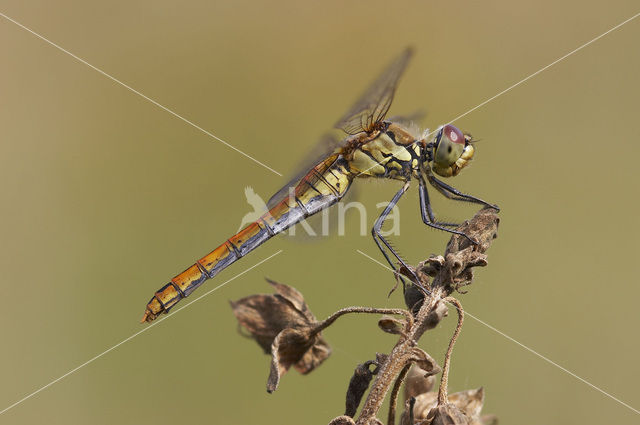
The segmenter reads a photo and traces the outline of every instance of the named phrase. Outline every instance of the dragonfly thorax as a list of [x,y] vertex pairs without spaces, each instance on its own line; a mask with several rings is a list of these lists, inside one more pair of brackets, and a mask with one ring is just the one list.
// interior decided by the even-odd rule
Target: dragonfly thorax
[[360,177],[380,177],[406,181],[418,175],[424,152],[423,147],[410,132],[400,125],[386,122],[385,128],[369,136],[362,133],[353,137],[352,142],[342,151],[349,163],[351,172]]

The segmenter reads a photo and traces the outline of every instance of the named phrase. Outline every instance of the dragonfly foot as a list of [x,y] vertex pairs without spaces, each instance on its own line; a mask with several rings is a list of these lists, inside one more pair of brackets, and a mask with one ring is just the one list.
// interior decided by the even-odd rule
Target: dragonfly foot
[[476,246],[480,244],[480,242],[474,238],[473,238],[469,236],[465,233],[461,233],[470,243]]
[[461,226],[461,224],[459,223],[439,222],[438,224],[445,227],[449,227],[456,228]]

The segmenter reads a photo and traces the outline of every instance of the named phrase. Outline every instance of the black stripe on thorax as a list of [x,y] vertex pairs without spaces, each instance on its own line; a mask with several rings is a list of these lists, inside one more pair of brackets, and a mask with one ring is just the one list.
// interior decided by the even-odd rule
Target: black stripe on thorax
[[339,191],[331,184],[327,181],[325,177],[314,168],[313,171],[314,175],[326,185],[333,192],[335,196],[339,196]]

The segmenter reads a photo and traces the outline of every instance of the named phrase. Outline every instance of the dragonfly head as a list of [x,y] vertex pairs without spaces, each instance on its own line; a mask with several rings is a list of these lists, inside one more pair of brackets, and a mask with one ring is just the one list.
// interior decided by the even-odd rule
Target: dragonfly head
[[452,125],[448,124],[439,129],[433,147],[433,161],[431,167],[435,173],[443,177],[448,177],[457,175],[471,160],[474,154],[474,148],[471,142],[471,136],[463,134],[459,129]]

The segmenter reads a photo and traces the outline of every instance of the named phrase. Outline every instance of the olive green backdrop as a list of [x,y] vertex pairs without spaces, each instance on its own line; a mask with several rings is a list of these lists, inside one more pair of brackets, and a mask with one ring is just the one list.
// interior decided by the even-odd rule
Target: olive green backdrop
[[[284,174],[281,178],[11,23],[0,17],[0,247],[2,348],[0,352],[0,410],[144,328],[138,321],[152,292],[231,235],[249,209],[243,194],[246,185],[265,197],[280,186],[319,137],[343,113],[393,56],[408,44],[417,52],[400,86],[391,114],[425,109],[429,128],[450,120],[638,12],[638,3],[632,0],[615,2],[351,2],[157,2],[2,1],[0,11]],[[638,121],[640,20],[635,20],[458,121],[456,125],[480,139],[474,164],[451,183],[503,207],[499,238],[489,252],[489,267],[480,271],[468,294],[459,296],[467,311],[634,407],[640,409],[638,315]],[[357,249],[382,260],[369,235],[360,237],[356,220],[346,235],[309,243],[277,237],[200,289],[190,300],[279,250],[281,254],[0,416],[0,423],[97,424],[177,423],[182,424],[324,424],[343,411],[345,387],[355,365],[391,348],[394,338],[377,330],[374,318],[345,318],[325,333],[334,350],[332,357],[310,376],[287,373],[275,395],[264,392],[269,363],[256,344],[239,336],[227,300],[269,290],[264,275],[301,289],[318,318],[347,305],[398,306],[400,295],[385,298],[394,281],[390,273],[358,253]],[[498,414],[503,424],[574,423],[639,423],[637,414],[470,318],[455,349],[450,382],[452,391],[485,386],[485,412]],[[442,250],[449,236],[426,229],[420,219],[415,187],[401,202],[401,235],[394,241],[412,264]],[[377,203],[391,199],[396,182],[357,182],[372,225]],[[450,319],[422,340],[422,347],[441,360],[455,321]],[[460,220],[472,216],[475,207],[435,200],[439,216]]]

